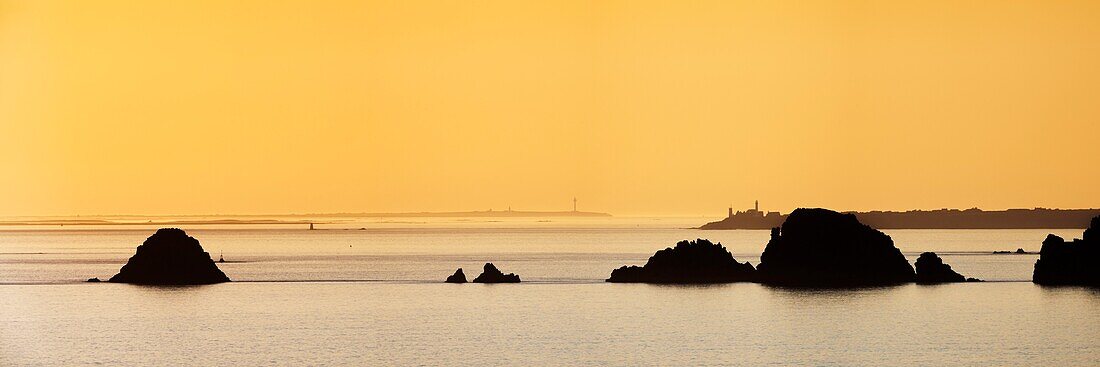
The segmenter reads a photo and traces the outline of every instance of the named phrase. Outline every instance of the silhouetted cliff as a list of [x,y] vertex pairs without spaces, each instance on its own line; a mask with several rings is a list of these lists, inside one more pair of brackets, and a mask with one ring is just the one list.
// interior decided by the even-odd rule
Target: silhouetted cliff
[[675,247],[657,251],[643,267],[633,266],[624,266],[613,271],[607,282],[639,283],[723,283],[753,280],[754,269],[750,264],[737,262],[729,251],[719,244],[714,244],[704,238],[693,241],[679,241]]
[[481,274],[472,281],[475,283],[520,283],[520,277],[514,273],[504,274],[491,263],[486,263],[482,274]]
[[925,252],[920,255],[915,263],[916,279],[916,283],[941,283],[956,282],[979,281],[973,278],[968,279],[951,269],[950,265],[946,264],[933,252]]
[[1033,283],[1048,285],[1079,285],[1100,286],[1100,216],[1092,218],[1090,227],[1085,230],[1082,239],[1067,242],[1060,237],[1050,234],[1043,242],[1039,258],[1035,263],[1033,275]]
[[210,284],[231,281],[216,265],[209,255],[202,248],[197,240],[187,235],[183,230],[174,228],[161,228],[138,247],[135,253],[121,269],[119,273],[109,279],[109,282],[157,285],[181,285]]
[[462,269],[458,268],[454,274],[446,278],[445,283],[467,283],[467,279]]
[[884,285],[911,282],[915,280],[914,270],[893,243],[891,238],[881,232],[860,223],[854,215],[840,213],[825,209],[797,209],[788,216],[781,228],[773,228],[771,238],[761,256],[761,262],[757,267],[757,278],[761,283],[792,286],[837,287]]

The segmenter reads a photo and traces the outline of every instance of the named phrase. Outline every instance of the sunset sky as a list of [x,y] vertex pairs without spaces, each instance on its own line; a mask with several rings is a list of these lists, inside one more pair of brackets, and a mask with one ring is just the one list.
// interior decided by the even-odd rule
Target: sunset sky
[[0,215],[287,213],[517,209],[568,210],[575,195],[582,209],[624,215],[724,214],[727,205],[747,208],[758,198],[766,211],[817,205],[842,210],[935,208],[1100,207],[1100,2],[1096,1],[661,1],[162,1],[0,1]]

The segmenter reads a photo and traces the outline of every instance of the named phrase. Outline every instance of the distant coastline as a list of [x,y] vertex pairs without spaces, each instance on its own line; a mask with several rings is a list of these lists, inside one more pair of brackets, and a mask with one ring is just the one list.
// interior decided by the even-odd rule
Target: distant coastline
[[175,226],[198,225],[296,225],[306,225],[320,222],[304,220],[249,219],[220,219],[198,220],[152,220],[142,221],[130,219],[126,220],[91,219],[44,219],[40,220],[24,220],[0,221],[0,226],[110,226],[133,225]]
[[302,215],[313,217],[327,217],[380,218],[393,217],[397,218],[404,217],[612,217],[610,213],[577,211],[533,211],[511,210],[487,210],[483,211],[432,212],[410,212],[388,213],[342,213],[320,214]]
[[[1079,229],[1088,228],[1090,219],[1100,214],[1100,209],[1053,209],[1043,208],[988,211],[973,208],[964,210],[956,209],[918,210],[900,212],[888,211],[846,212],[856,215],[859,221],[877,229]],[[731,208],[726,218],[703,225],[698,229],[709,230],[754,229],[768,229],[780,226],[787,216],[776,212],[763,212],[756,208],[735,212]]]
[[266,215],[259,214],[237,215],[172,215],[162,216],[122,215],[71,217],[33,217],[5,220],[0,220],[0,226],[96,226],[141,225],[176,226],[197,225],[296,225],[323,224],[328,222],[315,220],[314,218],[332,220],[362,218],[503,218],[580,217],[588,218],[611,217],[608,213],[576,211],[539,211],[487,210],[485,211],[432,212],[366,213],[330,213]]

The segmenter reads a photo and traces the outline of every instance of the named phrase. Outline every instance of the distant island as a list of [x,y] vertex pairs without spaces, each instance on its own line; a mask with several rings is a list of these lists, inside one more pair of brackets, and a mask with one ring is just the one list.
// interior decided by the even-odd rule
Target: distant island
[[[1045,208],[1023,209],[1012,209],[997,211],[987,211],[974,208],[962,210],[956,209],[916,210],[900,212],[889,211],[845,212],[855,215],[860,222],[877,229],[1081,229],[1089,227],[1090,219],[1100,214],[1100,209],[1049,209]],[[758,201],[754,208],[736,212],[730,207],[727,217],[719,221],[708,223],[698,228],[705,230],[755,229],[768,229],[778,227],[783,223],[787,216],[777,212],[760,212]]]

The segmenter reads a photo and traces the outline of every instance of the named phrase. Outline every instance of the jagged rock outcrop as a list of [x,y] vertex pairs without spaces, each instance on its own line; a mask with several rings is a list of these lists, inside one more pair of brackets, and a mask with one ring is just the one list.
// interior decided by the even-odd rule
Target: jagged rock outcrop
[[862,224],[851,214],[844,214],[825,209],[797,209],[788,216],[781,228],[773,228],[771,238],[761,256],[756,275],[759,282],[773,285],[819,287],[843,287],[889,285],[915,281],[914,270],[888,235]]
[[1100,241],[1100,216],[1098,216],[1093,218],[1090,222],[1090,226],[1084,231],[1083,236],[1083,241],[1092,241],[1092,243],[1096,243],[1096,241]]
[[1092,219],[1089,228],[1085,230],[1082,239],[1067,242],[1059,236],[1051,234],[1043,241],[1039,259],[1035,263],[1033,275],[1033,283],[1047,285],[1077,285],[1100,286],[1100,216]]
[[191,285],[229,282],[230,280],[216,265],[208,253],[204,251],[197,240],[187,235],[183,230],[174,228],[162,228],[147,239],[142,245],[138,246],[136,252],[120,270],[118,274],[109,279],[109,282],[156,285]]
[[504,274],[491,263],[486,263],[482,274],[481,274],[472,281],[475,283],[518,283],[521,281],[519,276],[513,273]]
[[694,241],[679,241],[674,248],[667,248],[656,252],[643,267],[633,266],[624,266],[614,270],[606,282],[629,283],[655,283],[678,284],[721,283],[752,281],[756,270],[748,263],[740,263],[735,260],[731,253],[720,244],[715,244],[705,239],[698,239]]
[[958,282],[979,281],[976,279],[967,280],[967,278],[951,269],[950,265],[946,264],[933,252],[923,252],[915,262],[916,282],[925,284]]
[[462,269],[458,268],[454,274],[446,278],[445,283],[467,283],[467,279]]

